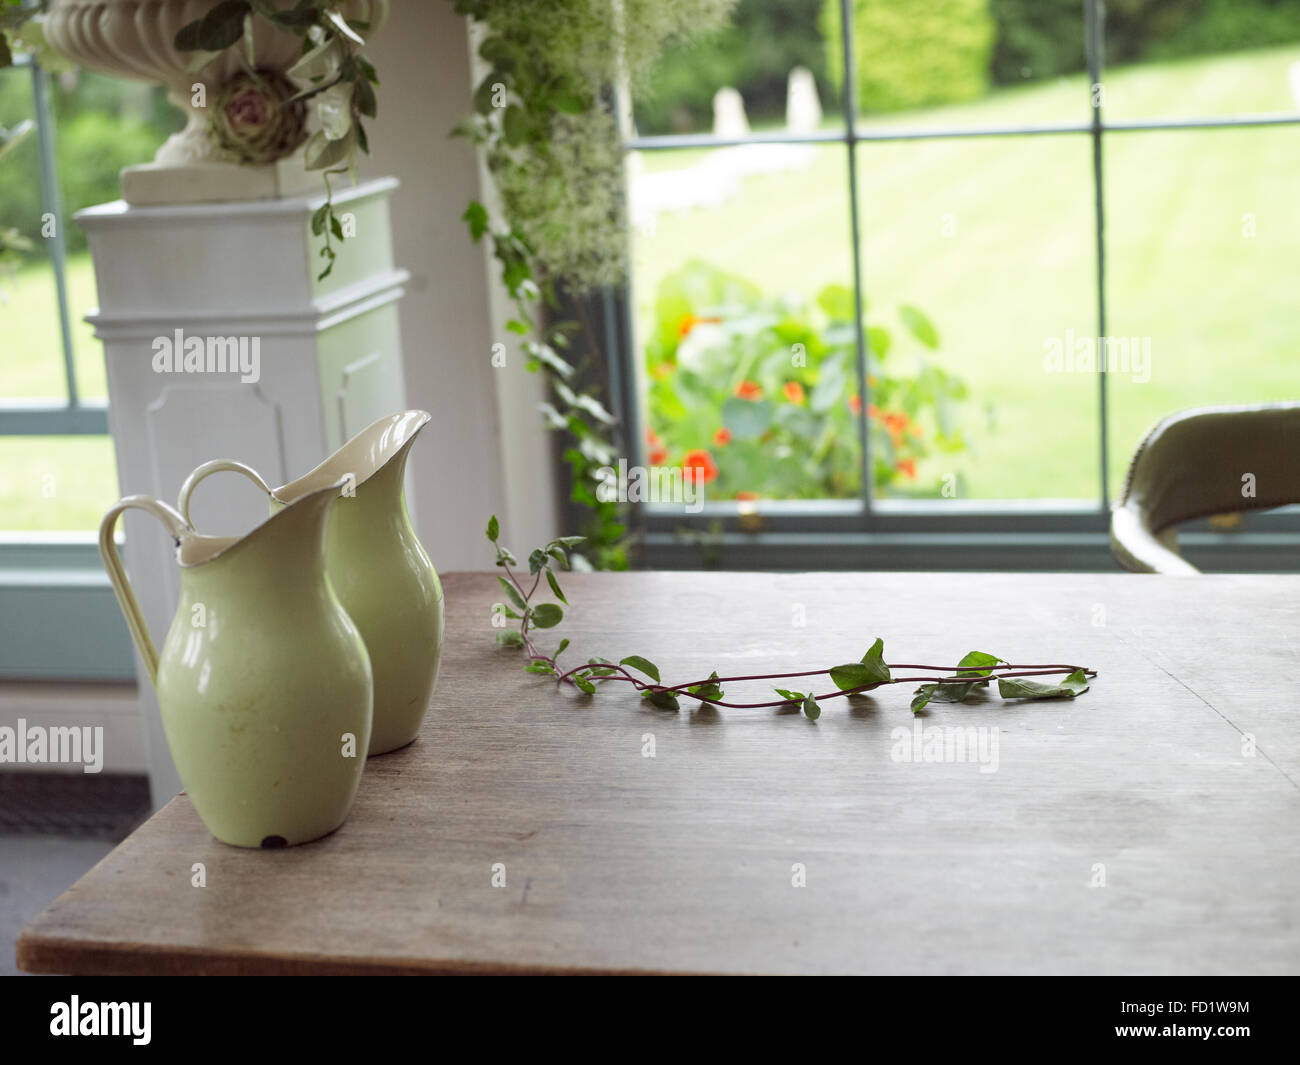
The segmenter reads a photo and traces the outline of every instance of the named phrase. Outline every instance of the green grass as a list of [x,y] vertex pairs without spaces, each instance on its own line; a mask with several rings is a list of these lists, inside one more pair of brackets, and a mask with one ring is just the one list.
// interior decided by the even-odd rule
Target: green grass
[[[119,497],[112,442],[106,437],[0,437],[0,530],[51,531],[95,529],[106,508]],[[0,401],[44,399],[62,403],[66,400],[63,360],[59,339],[57,298],[50,265],[42,260],[23,267],[15,277],[0,274]],[[77,384],[82,398],[101,399],[106,395],[103,349],[82,317],[97,304],[94,277],[88,252],[69,258],[67,276]]]
[[[973,498],[1096,498],[1099,492],[1097,375],[1044,373],[1046,339],[1097,335],[1091,143],[1085,134],[1028,137],[863,144],[858,154],[864,276],[871,316],[890,321],[899,302],[926,309],[941,330],[943,362],[972,386],[964,418],[972,449],[959,461],[935,460],[920,478],[934,484],[945,472],[962,472]],[[1144,383],[1110,376],[1110,490],[1117,492],[1132,448],[1149,423],[1170,410],[1202,404],[1275,400],[1300,396],[1294,299],[1300,267],[1300,218],[1292,191],[1300,166],[1300,131],[1292,127],[1112,134],[1105,141],[1109,335],[1151,338],[1151,379]],[[652,321],[654,293],[661,278],[694,256],[758,283],[765,291],[813,294],[827,282],[852,280],[845,153],[836,146],[820,148],[810,169],[745,179],[738,196],[720,207],[659,216],[652,234],[634,234],[634,300],[639,330]],[[1293,111],[1285,69],[1300,58],[1300,45],[1201,60],[1145,65],[1108,74],[1105,100],[1109,117],[1170,117],[1250,111]],[[969,126],[1087,119],[1088,87],[1082,77],[1002,91],[974,104],[876,119],[870,126]],[[648,153],[648,169],[699,160],[684,153]],[[1242,235],[1246,215],[1254,216],[1255,236]]]
[[[866,287],[872,315],[890,321],[899,302],[927,310],[942,332],[942,361],[973,387],[963,416],[972,447],[968,454],[921,471],[924,480],[960,470],[974,498],[1096,498],[1099,491],[1097,377],[1043,372],[1046,338],[1096,334],[1090,140],[1084,135],[864,144],[858,158]],[[1152,338],[1152,374],[1146,383],[1111,377],[1109,486],[1117,492],[1131,449],[1150,421],[1171,410],[1200,404],[1276,400],[1300,395],[1300,331],[1294,300],[1300,270],[1300,218],[1293,191],[1300,169],[1300,128],[1275,127],[1240,130],[1113,134],[1106,139],[1109,334]],[[814,293],[826,283],[851,281],[845,150],[828,145],[806,170],[746,179],[737,197],[719,208],[660,216],[653,234],[633,234],[634,300],[639,328],[650,320],[658,281],[697,256],[752,280],[769,292]],[[1285,74],[1300,45],[1206,59],[1150,64],[1110,73],[1106,80],[1106,114],[1114,119],[1293,110]],[[0,438],[0,530],[91,529],[118,493],[110,441],[103,438]],[[47,264],[31,264],[0,287],[0,399],[63,398],[55,293]],[[1078,77],[1002,90],[977,103],[869,120],[872,127],[1042,123],[1087,118],[1088,86]],[[90,259],[82,253],[69,263],[77,383],[87,398],[105,393],[102,349],[80,317],[96,303]],[[645,152],[646,170],[688,165],[705,152]],[[1242,235],[1246,215],[1254,216],[1255,236]],[[943,235],[949,215],[956,233]]]

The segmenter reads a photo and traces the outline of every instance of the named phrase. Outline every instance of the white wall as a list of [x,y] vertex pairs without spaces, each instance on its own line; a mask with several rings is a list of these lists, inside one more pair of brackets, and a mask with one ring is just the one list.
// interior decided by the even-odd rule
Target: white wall
[[[471,110],[472,80],[467,24],[445,0],[393,3],[391,19],[366,50],[379,71],[378,118],[368,126],[373,156],[363,160],[362,176],[396,175],[403,183],[392,199],[396,264],[412,272],[412,282],[400,307],[408,402],[435,415],[411,459],[414,516],[420,536],[439,571],[487,568],[491,562],[483,532],[489,513],[500,516],[505,543],[524,551],[558,533],[552,441],[535,408],[541,399],[540,378],[525,371],[511,335],[504,330],[506,301],[484,247],[472,245],[461,217],[471,199],[486,200],[476,151],[466,140],[447,136],[458,120]],[[490,363],[493,343],[508,344],[508,367],[495,370]]]

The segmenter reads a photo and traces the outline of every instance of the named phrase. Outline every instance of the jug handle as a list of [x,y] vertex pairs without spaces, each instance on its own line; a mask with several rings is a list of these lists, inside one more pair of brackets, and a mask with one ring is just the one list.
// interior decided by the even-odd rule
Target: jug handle
[[221,459],[206,462],[194,469],[182,485],[178,499],[178,509],[185,522],[191,524],[189,512],[190,498],[198,483],[211,474],[222,471],[232,471],[241,473],[253,481],[270,497],[273,490],[253,468],[237,461]]
[[100,526],[99,550],[120,606],[126,619],[129,630],[145,664],[151,683],[156,683],[158,664],[158,653],[147,628],[145,621],[115,545],[114,538],[118,518],[126,509],[135,508],[144,510],[161,520],[178,545],[182,536],[193,531],[182,515],[165,503],[144,495],[133,495],[121,499],[108,510]]

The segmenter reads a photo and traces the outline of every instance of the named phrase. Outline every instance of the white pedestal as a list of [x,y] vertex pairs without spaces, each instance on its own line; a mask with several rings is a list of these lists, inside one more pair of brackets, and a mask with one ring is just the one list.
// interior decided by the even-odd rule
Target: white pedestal
[[[323,197],[136,208],[120,201],[91,208],[76,215],[88,235],[98,286],[99,308],[87,317],[105,346],[111,427],[122,495],[144,493],[174,504],[181,484],[192,468],[211,458],[232,458],[252,465],[274,486],[308,471],[367,423],[405,406],[397,305],[409,275],[393,265],[388,200],[397,180],[380,179],[335,194],[336,210],[355,234],[340,244],[332,276],[319,283],[321,238],[310,235],[310,217]],[[180,586],[170,541],[157,522],[133,513],[126,524],[126,564],[155,642],[161,644],[172,619]],[[256,383],[231,372],[157,372],[154,365],[157,338],[175,338],[177,329],[188,337],[257,339],[260,358]],[[201,532],[243,533],[267,517],[266,498],[242,477],[211,477],[196,492],[191,514]],[[154,804],[161,805],[181,788],[166,745],[152,686],[137,662]]]

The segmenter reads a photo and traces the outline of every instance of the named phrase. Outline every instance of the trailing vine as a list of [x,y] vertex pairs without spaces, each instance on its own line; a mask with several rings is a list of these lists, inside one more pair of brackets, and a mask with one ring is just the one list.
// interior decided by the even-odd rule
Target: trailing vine
[[[814,669],[722,677],[715,669],[707,678],[670,685],[662,683],[659,668],[646,657],[631,653],[617,662],[593,656],[585,663],[565,668],[558,661],[571,642],[566,637],[551,654],[540,649],[534,639],[537,630],[557,627],[569,602],[556,576],[556,567],[568,567],[568,553],[582,537],[560,537],[529,553],[527,565],[532,581],[522,580],[513,567],[520,565],[514,555],[499,543],[500,525],[494,514],[485,531],[496,552],[495,564],[505,573],[497,578],[509,601],[495,605],[498,644],[523,649],[527,655],[525,672],[550,676],[590,697],[605,682],[626,683],[658,710],[679,711],[681,698],[709,706],[737,709],[797,708],[811,721],[820,717],[824,700],[867,693],[888,684],[917,683],[909,706],[915,716],[932,703],[961,703],[983,693],[995,679],[1002,699],[1073,699],[1089,690],[1089,680],[1097,675],[1096,670],[1069,664],[1014,664],[988,652],[970,651],[954,666],[885,662],[883,639],[877,637],[859,661]],[[724,684],[827,676],[834,689],[819,693],[774,687],[779,699],[747,702],[725,701]],[[558,603],[536,602],[543,578]],[[914,675],[894,675],[894,670],[919,671]],[[1031,679],[1038,677],[1062,677],[1054,682]],[[517,628],[504,624],[516,620]]]
[[[487,240],[514,308],[505,330],[519,337],[528,370],[544,374],[549,397],[539,407],[546,426],[569,437],[562,456],[569,473],[572,500],[590,511],[580,531],[586,536],[586,552],[574,561],[603,569],[626,569],[630,539],[619,503],[600,499],[598,470],[615,462],[615,419],[598,397],[604,360],[581,296],[623,279],[626,265],[626,217],[622,194],[622,155],[613,89],[618,83],[636,84],[669,41],[713,27],[724,19],[735,0],[579,0],[561,5],[512,0],[453,0],[457,12],[470,18],[478,39],[478,54],[487,68],[474,93],[474,111],[452,131],[481,147],[496,194],[492,205],[471,201],[463,216],[475,244]],[[573,305],[576,320],[561,319],[561,307]]]

